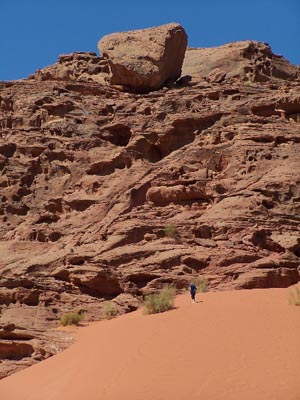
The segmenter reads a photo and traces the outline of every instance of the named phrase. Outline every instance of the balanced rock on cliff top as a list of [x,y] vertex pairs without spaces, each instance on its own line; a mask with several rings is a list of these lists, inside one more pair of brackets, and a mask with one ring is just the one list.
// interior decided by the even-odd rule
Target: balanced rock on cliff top
[[166,81],[175,81],[180,77],[187,44],[187,36],[185,31],[182,26],[176,23],[172,23],[158,27],[121,33],[116,33],[105,36],[98,42],[98,47],[104,58],[108,58],[111,71],[110,83],[113,85],[121,85],[126,86],[140,92],[147,92],[161,88]]

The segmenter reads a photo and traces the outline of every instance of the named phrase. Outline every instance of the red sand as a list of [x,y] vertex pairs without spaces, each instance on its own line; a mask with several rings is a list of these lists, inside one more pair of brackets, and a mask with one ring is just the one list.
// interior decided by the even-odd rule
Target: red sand
[[67,350],[54,357],[0,381],[0,400],[170,400],[300,400],[300,394],[300,307],[288,305],[288,296],[291,289],[267,289],[260,290],[207,293],[198,296],[198,303],[192,305],[188,295],[179,296],[176,301],[177,309],[158,315],[144,316],[140,311],[109,321],[100,322],[79,330],[77,341]]

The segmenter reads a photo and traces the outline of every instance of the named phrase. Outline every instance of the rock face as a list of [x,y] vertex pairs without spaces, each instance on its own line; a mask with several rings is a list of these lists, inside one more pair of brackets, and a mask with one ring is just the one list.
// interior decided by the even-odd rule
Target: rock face
[[207,77],[209,81],[217,83],[224,80],[225,76],[239,78],[245,81],[256,82],[264,82],[274,78],[293,80],[300,76],[299,68],[291,64],[283,57],[272,53],[270,46],[265,43],[250,41],[244,41],[231,43],[219,47],[209,48],[189,48],[186,53],[183,68],[183,74]]
[[37,71],[33,77],[36,80],[47,81],[51,80],[56,81],[72,81],[76,82],[85,81],[95,81],[104,84],[109,71],[108,61],[97,56],[96,53],[90,52],[77,52],[75,53],[60,56],[56,64]]
[[[72,337],[50,328],[57,327],[60,316],[69,310],[83,311],[86,321],[103,317],[103,305],[110,299],[120,314],[137,308],[144,295],[153,292],[166,283],[173,283],[178,290],[185,289],[193,276],[205,277],[211,290],[270,287],[285,287],[299,281],[300,247],[300,90],[299,69],[280,57],[281,73],[264,73],[265,79],[253,79],[245,74],[245,65],[251,65],[253,77],[260,76],[261,66],[255,60],[258,55],[271,63],[269,70],[278,68],[278,57],[256,41],[224,46],[213,50],[216,63],[204,57],[202,50],[193,50],[193,71],[190,63],[188,51],[184,67],[193,79],[146,94],[125,93],[105,83],[109,75],[107,60],[90,53],[77,53],[61,56],[57,64],[38,71],[28,79],[14,82],[0,82],[0,338],[1,377],[56,353],[67,346]],[[171,234],[166,235],[166,229],[172,225]],[[234,63],[235,73],[228,65]]]
[[105,36],[99,41],[98,46],[100,53],[102,53],[105,59],[108,59],[111,71],[110,83],[113,85],[122,85],[133,89],[138,92],[147,92],[161,88],[166,81],[170,82],[175,81],[181,76],[181,70],[187,44],[187,36],[182,26],[176,23],[172,23],[158,27],[121,33],[116,33]]

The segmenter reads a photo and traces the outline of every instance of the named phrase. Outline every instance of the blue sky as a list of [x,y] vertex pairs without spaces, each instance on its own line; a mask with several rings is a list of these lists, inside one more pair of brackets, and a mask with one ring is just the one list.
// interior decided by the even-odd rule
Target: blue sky
[[23,78],[40,68],[55,63],[59,55],[77,51],[97,51],[97,41],[106,34],[118,31],[137,29],[177,21],[183,25],[189,37],[189,47],[205,47],[216,46],[233,41],[250,39],[269,43],[275,53],[283,55],[295,64],[300,64],[300,0],[142,0],[39,0],[0,0],[0,50],[1,54],[0,71],[0,81]]

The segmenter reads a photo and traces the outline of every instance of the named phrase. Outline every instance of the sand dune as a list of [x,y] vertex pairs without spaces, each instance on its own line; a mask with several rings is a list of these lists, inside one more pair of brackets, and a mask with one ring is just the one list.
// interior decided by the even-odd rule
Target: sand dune
[[126,315],[110,321],[99,322],[79,330],[76,343],[63,353],[0,381],[0,400],[7,400],[162,400],[200,400],[300,400],[300,345],[300,308],[288,304],[288,295],[291,289],[268,289],[259,290],[209,293],[199,295],[197,304],[191,304],[188,294],[176,298],[176,309],[159,315],[144,316],[141,311]]

